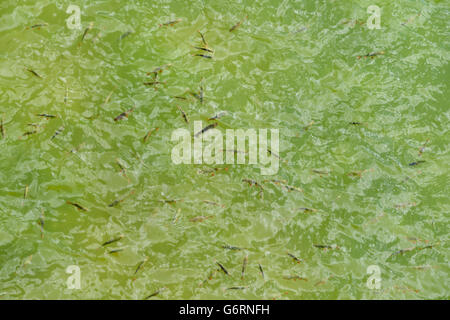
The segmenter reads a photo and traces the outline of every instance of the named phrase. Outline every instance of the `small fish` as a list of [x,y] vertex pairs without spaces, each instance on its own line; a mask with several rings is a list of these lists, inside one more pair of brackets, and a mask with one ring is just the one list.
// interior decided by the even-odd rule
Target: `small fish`
[[128,118],[129,114],[134,111],[134,108],[133,108],[129,109],[129,110],[122,113],[116,117],[114,119],[115,122],[119,121],[125,118]]
[[327,175],[330,173],[326,171],[324,171],[313,169],[312,172],[318,174],[323,175],[321,174],[325,175]]
[[237,286],[233,287],[230,287],[225,290],[243,290],[249,287],[247,286]]
[[44,237],[44,223],[45,225],[44,216],[44,212],[42,208],[42,212],[40,217],[38,221],[39,227],[40,225],[41,233],[41,239],[45,238]]
[[143,84],[147,86],[155,86],[155,90],[157,89],[156,86],[160,84],[165,84],[165,82],[157,81],[153,81],[149,82],[144,82]]
[[416,161],[416,162],[409,163],[409,166],[414,166],[418,165],[422,163],[425,163],[425,161],[421,160],[420,161]]
[[425,265],[423,266],[412,266],[411,268],[418,270],[423,270],[433,268],[438,268],[438,266]]
[[177,19],[175,20],[166,22],[159,25],[159,27],[168,26],[172,26],[182,21],[182,19]]
[[357,177],[362,178],[362,174],[366,171],[354,171],[347,174],[347,175],[351,177]]
[[331,249],[332,247],[333,246],[327,245],[323,245],[313,244],[314,247],[322,249]]
[[413,242],[411,243],[415,243],[422,242],[427,243],[430,241],[428,240],[424,240],[419,238],[413,237],[406,237],[407,240]]
[[274,156],[278,158],[279,158],[281,157],[272,151],[270,150],[272,149],[267,149],[267,150],[269,154]]
[[420,170],[418,170],[414,175],[410,176],[406,176],[402,181],[403,182],[405,182],[414,178],[420,175],[421,173],[422,175],[422,171]]
[[222,111],[218,113],[214,116],[208,119],[208,121],[217,120],[221,118],[226,115],[228,114],[226,113],[228,112]]
[[263,186],[256,181],[251,179],[242,179],[242,182],[244,182],[248,183],[250,187],[254,186],[260,188],[260,192],[258,194],[261,198],[261,199],[263,198],[263,194],[264,190]]
[[84,39],[87,34],[93,27],[94,23],[92,22],[90,22],[89,26],[86,28],[83,34],[81,39],[80,44],[81,46],[81,43]]
[[37,130],[31,130],[33,131],[28,131],[23,134],[22,136],[26,136],[34,134],[38,133],[37,132]]
[[199,100],[203,99],[202,98],[200,94],[201,93],[189,92],[190,95]]
[[254,186],[262,188],[262,187],[257,181],[250,179],[242,179],[242,182],[246,182],[247,183],[251,186]]
[[117,160],[115,160],[120,169],[120,173],[123,173],[121,174],[126,175],[126,169],[120,162],[118,158],[115,159]]
[[293,191],[302,192],[304,191],[300,188],[293,186],[288,185],[284,185],[284,187],[289,191]]
[[374,57],[379,55],[383,55],[385,52],[383,51],[379,51],[381,52],[373,52],[368,54],[367,56],[370,57]]
[[0,130],[2,138],[5,138],[6,135],[4,125],[4,115],[2,115],[2,118],[0,120]]
[[42,127],[40,124],[34,123],[30,123],[26,125],[37,128]]
[[202,134],[209,130],[214,128],[217,127],[218,123],[216,123],[218,122],[211,124],[202,129],[202,130],[194,135],[194,137],[197,137]]
[[46,23],[42,23],[44,24],[38,24],[30,26],[32,27],[27,27],[27,29],[40,29],[42,27],[48,26],[48,24]]
[[[410,252],[414,250],[417,250],[430,249],[434,247],[434,245],[426,245],[428,246],[420,247],[414,247],[403,249],[397,251],[392,254],[391,255],[391,256],[396,255],[402,254],[406,252]],[[439,243],[435,244],[438,245]]]
[[121,41],[126,37],[131,34],[132,34],[132,31],[128,31],[124,33],[120,36],[119,40]]
[[321,280],[317,282],[316,281],[315,286],[318,286],[326,283],[326,280]]
[[401,23],[401,25],[406,26],[408,24],[412,23],[416,17],[418,17],[422,14],[420,13],[416,15],[411,17],[407,20]]
[[240,27],[243,22],[247,19],[248,19],[248,14],[244,19],[240,21],[230,28],[229,31],[231,32],[235,30]]
[[123,251],[123,249],[115,249],[110,251],[109,250],[108,254],[112,254],[117,253]]
[[75,207],[79,210],[83,211],[87,211],[89,210],[80,205],[76,203],[70,201],[66,201],[66,203]]
[[121,235],[117,237],[107,241],[102,244],[101,246],[105,246],[113,243],[119,241],[124,238],[124,235]]
[[420,292],[421,291],[407,286],[396,286],[398,285],[394,286],[395,289],[400,290],[404,293],[407,292],[412,292],[416,293],[416,294]]
[[304,207],[305,208],[300,208],[297,210],[301,210],[308,213],[315,212],[317,212],[317,209],[308,208]]
[[174,96],[174,98],[181,100],[187,100],[187,98],[182,96]]
[[258,264],[260,272],[262,276],[263,280],[265,280],[265,277],[263,269],[261,265],[262,264]]
[[142,84],[149,86],[155,86],[159,84],[165,84],[165,82],[157,81],[148,81],[150,82],[145,82]]
[[303,261],[292,254],[291,253],[287,253],[287,255],[291,257],[292,259],[298,263],[300,263]]
[[428,246],[416,248],[419,250],[428,249],[430,249],[434,247],[433,245],[428,245]]
[[415,247],[413,247],[409,248],[403,249],[396,251],[390,255],[390,257],[395,255],[399,255],[403,254],[407,252],[410,252],[416,249]]
[[349,122],[349,124],[354,125],[362,125],[362,123],[360,122]]
[[208,47],[208,45],[203,34],[198,30],[197,31],[200,35],[202,39],[202,42],[205,47]]
[[74,148],[69,151],[69,153],[76,153],[83,147],[85,143],[81,143],[81,144]]
[[139,263],[134,273],[135,276],[137,273],[148,260],[148,257],[146,257],[143,261]]
[[57,136],[63,132],[65,128],[63,127],[65,126],[61,126],[54,134],[51,138],[52,141],[56,136]]
[[302,27],[292,32],[294,34],[295,34],[309,30],[308,29],[308,27],[304,26],[302,26]]
[[204,285],[202,284],[205,284],[208,280],[212,280],[213,276],[216,274],[217,270],[212,270],[214,271],[211,271],[207,277],[207,278],[204,279],[199,285],[200,287]]
[[156,291],[145,298],[143,299],[145,300],[150,299],[150,298],[155,296],[159,294],[159,293],[163,291],[163,289],[160,289]]
[[180,106],[177,106],[177,107],[181,113],[186,123],[189,123],[189,120],[186,114]]
[[204,58],[208,59],[212,59],[213,57],[209,55],[199,54],[193,54],[193,56],[201,57]]
[[293,281],[300,280],[307,281],[307,278],[304,278],[296,275],[292,275],[290,276],[284,276],[283,278],[287,280],[295,280]]
[[268,180],[271,182],[275,184],[283,186],[283,187],[289,191],[295,191],[302,192],[304,191],[300,188],[286,184],[286,181],[284,180]]
[[207,200],[203,200],[204,203],[211,205],[218,206],[224,208],[225,208],[225,205],[220,204],[212,201]]
[[57,116],[48,114],[42,113],[44,114],[37,114],[37,116],[48,118],[57,118],[55,117]]
[[241,275],[241,279],[244,279],[244,275],[246,267],[247,267],[248,260],[248,256],[247,254],[244,258],[242,268]]
[[285,184],[288,182],[285,180],[280,180],[272,179],[270,180],[264,180],[264,182],[270,182],[277,185]]
[[37,73],[33,70],[28,68],[26,68],[26,70],[33,74],[35,76],[42,79],[42,77]]
[[330,249],[328,250],[334,249],[339,250],[340,248],[341,247],[328,245],[313,244],[314,247],[321,249],[327,250]]
[[218,262],[216,262],[216,263],[226,275],[230,276],[230,275],[224,266]]
[[171,64],[167,64],[162,66],[157,67],[152,71],[146,73],[147,76],[151,74],[153,74],[155,78],[156,79],[158,75],[158,73],[161,73],[166,69],[171,66],[173,65]]
[[216,275],[217,271],[218,270],[212,270],[208,276],[202,283],[202,284],[207,281],[209,280],[213,280],[211,279]]
[[183,201],[184,200],[167,199],[169,200],[158,200],[158,202],[161,202],[171,204],[175,204],[175,203]]
[[24,191],[24,197],[22,198],[26,199],[28,194],[29,188],[29,187],[27,184]]
[[223,245],[222,247],[223,249],[234,250],[238,250],[236,251],[242,250],[242,248],[228,245]]
[[114,207],[126,200],[126,198],[132,195],[136,191],[132,190],[128,195],[121,199],[118,199],[114,201],[110,204],[109,203],[108,207]]
[[162,67],[157,67],[152,71],[147,72],[146,75],[149,76],[151,74],[153,74],[155,77],[156,78],[158,74],[158,73],[162,73],[164,69],[163,70],[164,66],[160,66]]
[[369,57],[373,59],[375,57],[379,55],[384,55],[385,52],[383,51],[379,51],[381,52],[375,52],[369,53],[363,56],[357,56],[358,59],[365,58],[369,58]]
[[66,87],[64,99],[64,104],[67,104],[68,98],[69,90],[66,84]]
[[204,93],[203,84],[200,85],[199,99],[201,103],[203,103],[204,95]]
[[111,91],[106,98],[104,102],[103,106],[107,106],[106,105],[109,101],[114,91]]
[[213,216],[199,216],[192,218],[188,221],[193,222],[202,222],[207,219],[213,218]]
[[215,52],[211,49],[202,47],[196,47],[194,46],[195,49],[205,51],[210,53],[214,53]]
[[200,174],[211,174],[211,176],[214,176],[217,171],[223,170],[228,171],[228,170],[227,166],[226,168],[215,168],[199,169],[197,172]]
[[172,221],[172,224],[175,224],[178,220],[180,216],[181,209],[179,208]]
[[279,159],[279,160],[284,162],[287,163],[287,161],[283,160],[279,155],[275,153],[270,149],[268,148],[267,150],[270,155],[275,157]]
[[159,129],[159,127],[155,128],[151,130],[148,131],[148,132],[143,139],[144,144],[145,143],[153,133],[158,131]]

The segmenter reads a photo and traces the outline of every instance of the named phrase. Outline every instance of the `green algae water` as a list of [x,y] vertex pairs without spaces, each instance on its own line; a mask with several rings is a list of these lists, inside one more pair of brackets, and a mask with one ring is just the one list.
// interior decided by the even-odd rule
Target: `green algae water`
[[[3,0],[0,4],[0,115],[3,119],[0,146],[0,299],[142,299],[160,290],[152,299],[448,299],[449,155],[449,1],[364,1],[188,1],[21,1]],[[279,129],[279,168],[275,176],[262,176],[259,165],[241,164],[173,164],[171,132],[182,127],[194,134],[194,120],[209,125],[208,118],[226,110],[216,129]],[[380,28],[370,28],[368,6],[380,7]],[[70,5],[80,8],[80,27],[74,29],[76,10],[67,12]],[[142,83],[156,80],[151,70],[164,65],[153,86]],[[203,34],[211,52],[193,48],[205,46],[198,31]],[[242,278],[242,266],[246,255],[249,261]],[[184,120],[178,106],[186,113],[189,123]],[[255,180],[259,185],[247,184],[244,179]],[[113,120],[127,110],[123,119]],[[176,20],[172,26],[159,25]],[[217,263],[229,272],[226,276]],[[202,89],[203,102],[197,98]],[[121,239],[103,246],[106,241]]]

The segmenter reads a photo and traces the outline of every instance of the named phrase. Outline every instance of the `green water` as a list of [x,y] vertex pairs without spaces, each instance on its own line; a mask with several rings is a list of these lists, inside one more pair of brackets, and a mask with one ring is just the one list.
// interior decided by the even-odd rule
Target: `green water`
[[[166,289],[152,299],[443,299],[449,298],[448,234],[449,220],[449,108],[449,1],[240,1],[236,2],[202,1],[24,1],[2,0],[0,6],[0,103],[5,135],[0,141],[0,299],[141,299],[162,288]],[[261,176],[258,165],[174,165],[171,159],[171,132],[179,127],[193,131],[194,120],[204,121],[223,109],[228,112],[216,129],[277,128],[280,132],[280,167],[276,176]],[[370,30],[365,23],[369,4],[381,7],[381,29]],[[81,6],[81,30],[72,30],[66,25],[69,4]],[[202,42],[196,30],[201,30],[214,51],[214,59],[191,56]],[[153,79],[145,74],[164,64],[173,64],[157,78],[165,83],[156,90],[142,83]],[[68,289],[66,268],[71,265],[80,266],[81,289]],[[369,265],[379,266],[382,287],[376,291],[367,286]],[[188,100],[172,98],[187,91],[197,92],[203,80],[204,103],[187,94]],[[290,191],[265,179],[279,179],[304,191]],[[136,105],[129,118],[116,122],[112,119]],[[241,181],[248,178],[263,184],[264,192]],[[364,60],[356,57],[381,50],[385,54]],[[159,23],[182,18],[177,25],[159,28]],[[240,279],[244,256],[249,255],[245,278]],[[101,244],[122,234],[125,238],[106,247]],[[81,35],[90,22],[95,22],[80,46]],[[229,29],[248,14],[248,19],[232,33]],[[189,124],[184,123],[177,104],[189,115]],[[90,211],[80,211],[65,201],[76,202]],[[245,248],[239,251],[222,249],[223,244]],[[217,270],[216,260],[228,270],[229,276]],[[143,137],[153,128],[159,128],[144,144]],[[40,22],[49,24],[39,29],[25,29]],[[58,116],[51,119],[38,117],[39,112]],[[209,216],[205,221],[191,222],[196,216]],[[334,246],[332,250],[316,248],[314,244]],[[43,77],[39,79],[23,68],[30,68]],[[134,276],[136,268],[147,256],[148,260]],[[43,216],[45,222],[42,235],[38,221]],[[114,207],[108,207],[115,199],[125,200]],[[286,252],[304,260],[297,264]],[[408,164],[418,160],[426,161],[414,167]],[[296,275],[308,281],[285,279]],[[62,125],[65,131],[51,139]],[[244,286],[243,290],[225,290],[235,286]],[[214,175],[203,172],[218,167]],[[176,198],[176,203],[158,202]],[[118,40],[127,30],[133,33]],[[124,251],[109,255],[114,248]],[[265,270],[263,280],[258,264]],[[121,173],[117,160],[126,170]],[[220,205],[206,204],[205,199]]]

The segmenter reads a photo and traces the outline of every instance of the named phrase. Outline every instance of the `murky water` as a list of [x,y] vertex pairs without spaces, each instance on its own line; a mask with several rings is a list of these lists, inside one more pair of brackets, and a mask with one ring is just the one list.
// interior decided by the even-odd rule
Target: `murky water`
[[[449,52],[449,1],[240,1],[236,2],[176,1],[21,1],[3,0],[0,5],[0,102],[4,133],[0,143],[0,299],[141,299],[162,288],[166,288],[152,299],[385,299],[448,298],[449,154],[448,68]],[[203,123],[222,110],[229,113],[219,121],[218,130],[275,128],[280,132],[280,168],[275,176],[261,176],[259,165],[173,165],[171,133],[179,127],[194,131],[194,120]],[[381,9],[381,29],[369,29],[367,7],[376,3]],[[81,29],[70,29],[66,22],[70,4],[81,8]],[[66,268],[72,265],[80,267],[80,289],[68,289]],[[197,29],[203,32],[209,47],[214,49],[213,59],[199,57],[194,46],[203,46]],[[170,64],[158,77],[157,90],[142,83],[154,79],[145,73]],[[380,278],[379,290],[366,285],[372,278]],[[186,92],[198,93],[203,85],[204,103]],[[115,122],[113,118],[134,107],[128,117]],[[249,261],[242,280],[240,271],[246,255]],[[255,179],[262,187],[248,185],[242,179]],[[181,18],[180,22],[165,28],[158,25]],[[265,180],[282,180],[294,190]],[[120,235],[123,239],[102,247],[103,243]],[[186,113],[190,121],[187,125],[176,105]],[[81,42],[82,34],[92,21],[93,25]],[[231,33],[229,29],[241,20],[241,26]],[[384,51],[378,57],[357,57]],[[56,119],[41,117],[36,114],[56,115]],[[243,248],[239,250],[223,249],[227,245]],[[222,264],[230,274],[222,272],[216,263]],[[89,210],[82,211],[67,200]],[[42,28],[26,28],[45,23]],[[288,253],[303,261],[299,264]],[[185,100],[173,98],[184,94]]]

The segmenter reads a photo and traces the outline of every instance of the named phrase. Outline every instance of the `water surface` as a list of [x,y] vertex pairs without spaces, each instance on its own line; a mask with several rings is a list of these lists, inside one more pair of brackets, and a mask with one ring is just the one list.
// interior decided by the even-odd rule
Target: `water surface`
[[[0,103],[5,135],[0,144],[0,299],[141,299],[161,288],[166,289],[153,299],[448,299],[449,155],[448,109],[449,1],[239,1],[235,2],[187,1],[21,1],[3,0],[0,6]],[[276,176],[261,176],[258,165],[174,165],[171,159],[171,131],[182,127],[193,131],[193,121],[204,121],[223,109],[228,112],[217,129],[279,128],[281,165]],[[157,90],[143,85],[147,72],[165,64],[172,64],[158,78],[166,83]],[[375,4],[382,9],[380,31],[367,28],[367,6]],[[81,7],[81,30],[68,29],[66,9],[72,4]],[[192,56],[201,42],[197,29],[203,32],[209,45],[215,50],[213,60]],[[71,265],[80,266],[81,290],[68,290],[66,268]],[[381,268],[381,287],[378,291],[367,287],[369,265]],[[186,101],[172,98],[188,91],[198,91],[203,80],[205,98],[203,104],[190,95]],[[283,180],[304,192],[290,191],[265,179]],[[253,179],[263,184],[264,192],[245,183],[241,179]],[[127,119],[116,122],[112,119],[136,105]],[[385,53],[372,59],[356,57],[381,50]],[[124,239],[104,247],[100,244],[122,234]],[[240,279],[244,256],[249,255],[245,278]],[[174,26],[160,28],[158,24],[181,18]],[[248,18],[233,33],[228,30],[248,14]],[[191,122],[186,125],[176,105],[186,112]],[[95,23],[80,45],[82,34],[91,22]],[[159,128],[144,144],[143,137],[153,128]],[[76,202],[90,211],[79,210],[65,201]],[[35,116],[42,113],[57,115],[53,120]],[[114,200],[127,197],[120,205],[108,207]],[[33,30],[26,28],[43,22],[49,25]],[[212,216],[204,221],[190,222],[197,216]],[[237,246],[244,250],[224,250],[223,245]],[[134,276],[137,266],[148,256],[148,260]],[[220,262],[231,276],[217,270]],[[320,249],[313,245],[330,245],[333,249]],[[39,78],[24,69],[31,68],[43,78]],[[65,131],[51,139],[62,125]],[[39,218],[45,219],[42,236]],[[285,279],[295,275],[308,280]],[[287,253],[303,260],[298,264]],[[158,201],[178,199],[175,204]],[[240,285],[243,290],[225,290]],[[408,164],[425,160],[415,167]],[[124,251],[109,255],[116,248]]]

